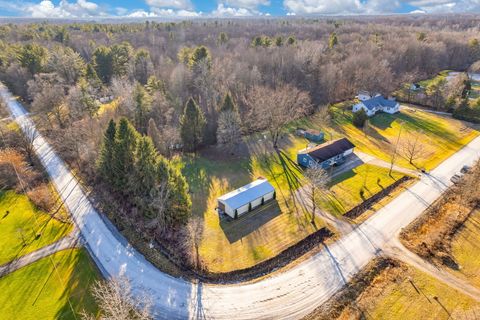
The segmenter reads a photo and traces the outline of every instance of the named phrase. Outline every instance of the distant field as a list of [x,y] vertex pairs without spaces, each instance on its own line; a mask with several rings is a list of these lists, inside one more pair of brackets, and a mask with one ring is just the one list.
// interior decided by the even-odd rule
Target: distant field
[[0,307],[1,313],[0,318],[7,319],[35,320],[40,319],[79,319],[81,311],[86,310],[90,313],[96,313],[97,308],[93,298],[88,291],[91,284],[100,277],[98,273],[85,250],[80,249],[62,251],[38,261],[32,264],[0,278]]
[[17,194],[13,191],[0,192],[0,265],[8,262],[15,258],[26,254],[58,240],[69,233],[72,229],[72,225],[63,223],[53,219],[45,213],[35,208],[26,195]]
[[455,236],[452,243],[452,253],[456,263],[461,267],[458,271],[448,270],[452,272],[457,276],[460,276],[471,282],[474,285],[480,288],[480,214],[480,210],[478,210],[470,216],[460,231]]
[[420,319],[436,320],[457,319],[475,319],[474,314],[479,311],[480,304],[445,284],[414,268],[404,265],[380,273],[369,287],[365,289],[351,306],[345,309],[338,319],[355,319],[362,316],[366,319],[387,319],[391,320]]
[[393,171],[391,177],[389,174],[389,169],[384,168],[367,164],[363,164],[336,177],[331,183],[330,192],[321,199],[322,207],[331,213],[337,215],[341,215],[356,206],[360,204],[365,200],[376,194],[396,181],[404,176],[403,174]]

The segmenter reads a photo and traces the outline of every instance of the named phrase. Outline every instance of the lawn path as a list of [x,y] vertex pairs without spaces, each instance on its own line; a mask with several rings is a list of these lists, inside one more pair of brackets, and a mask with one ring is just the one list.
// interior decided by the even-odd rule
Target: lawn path
[[[357,150],[355,153],[363,162],[364,163],[374,165],[376,166],[385,168],[390,169],[391,165],[389,162],[380,159],[373,156],[369,154],[367,154]],[[419,172],[414,170],[401,167],[394,165],[392,169],[395,171],[400,172],[407,175],[413,176],[415,177],[419,175]]]
[[0,278],[23,267],[33,263],[43,258],[62,250],[78,247],[80,247],[80,241],[79,234],[77,230],[73,230],[70,234],[51,244],[43,247],[37,250],[15,259],[5,264],[0,266]]

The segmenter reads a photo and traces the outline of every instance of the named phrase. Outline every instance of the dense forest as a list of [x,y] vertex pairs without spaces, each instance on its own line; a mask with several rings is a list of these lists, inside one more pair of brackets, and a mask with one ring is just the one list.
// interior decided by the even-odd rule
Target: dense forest
[[67,23],[0,24],[0,79],[27,104],[40,128],[66,160],[92,186],[100,185],[97,196],[104,205],[119,201],[119,207],[111,208],[119,219],[112,219],[122,228],[130,224],[149,241],[153,239],[170,248],[186,248],[180,255],[191,263],[191,244],[195,242],[196,232],[189,216],[191,204],[185,179],[169,160],[176,152],[195,152],[207,146],[217,144],[229,149],[245,135],[267,129],[271,134],[274,147],[283,123],[319,110],[332,103],[353,98],[359,90],[389,94],[408,83],[428,78],[443,70],[466,70],[480,58],[479,32],[480,18],[473,16],[433,16],[421,18],[416,16],[395,17],[316,19],[198,20],[164,23],[152,21],[125,24]]

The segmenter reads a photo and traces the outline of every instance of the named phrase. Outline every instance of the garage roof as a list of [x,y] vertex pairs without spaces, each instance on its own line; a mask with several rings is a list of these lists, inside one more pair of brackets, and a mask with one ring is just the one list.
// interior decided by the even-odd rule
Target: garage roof
[[218,201],[220,201],[234,210],[239,208],[265,195],[274,191],[274,187],[265,179],[259,179],[228,193],[218,198]]

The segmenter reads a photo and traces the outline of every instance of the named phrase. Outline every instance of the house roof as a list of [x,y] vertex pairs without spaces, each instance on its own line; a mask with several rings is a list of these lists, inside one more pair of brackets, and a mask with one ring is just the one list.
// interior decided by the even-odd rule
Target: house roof
[[305,132],[312,135],[319,136],[321,135],[321,132],[316,130],[310,129],[306,130]]
[[317,161],[322,162],[342,153],[355,147],[356,146],[346,138],[341,138],[341,139],[330,141],[326,143],[317,146],[313,148],[303,150],[298,153],[307,154],[316,159]]
[[375,97],[361,102],[367,109],[372,110],[375,108],[391,107],[395,107],[397,105],[397,101],[393,100],[386,99],[382,96],[377,96]]
[[271,192],[275,191],[274,187],[265,179],[259,179],[228,193],[218,198],[218,201],[220,201],[234,210],[239,208]]

